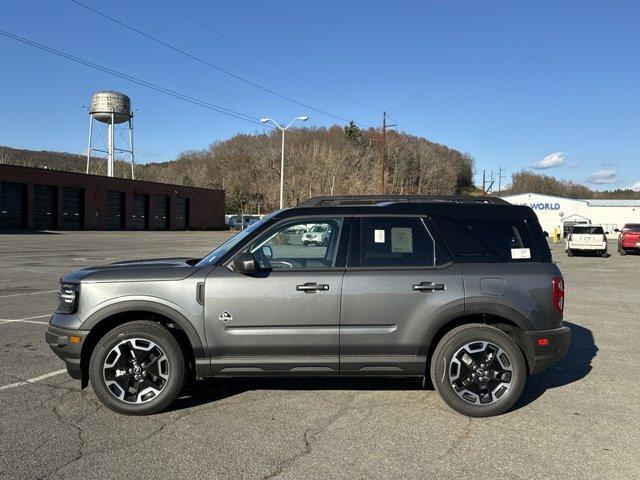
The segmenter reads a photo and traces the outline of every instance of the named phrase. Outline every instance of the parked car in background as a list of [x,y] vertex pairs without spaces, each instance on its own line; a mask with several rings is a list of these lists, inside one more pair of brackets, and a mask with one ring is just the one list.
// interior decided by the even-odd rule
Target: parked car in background
[[621,255],[625,255],[629,252],[640,252],[640,223],[628,223],[623,226],[618,241],[618,251]]
[[230,217],[228,221],[228,225],[230,229],[242,229],[246,228],[253,223],[257,222],[260,218],[259,216],[251,215],[235,215]]
[[330,226],[326,225],[317,224],[312,226],[307,232],[303,234],[302,238],[302,242],[304,246],[312,245],[321,246],[326,244],[328,240],[330,233]]
[[607,239],[605,230],[601,225],[586,224],[582,225],[575,225],[572,229],[566,240],[565,246],[565,250],[568,256],[572,256],[576,253],[588,253],[601,255],[603,257],[607,257]]

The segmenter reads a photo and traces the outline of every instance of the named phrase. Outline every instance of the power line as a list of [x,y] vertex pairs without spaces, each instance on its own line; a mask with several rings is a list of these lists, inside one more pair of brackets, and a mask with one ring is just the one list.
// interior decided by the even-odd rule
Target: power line
[[256,125],[263,126],[256,117],[252,116],[190,96],[124,73],[72,55],[67,53],[0,29],[0,35],[7,37],[55,55],[106,73],[111,75],[151,89],[178,99],[242,120]]
[[269,88],[254,82],[201,58],[164,41],[152,35],[142,31],[122,21],[82,3],[77,0],[69,0],[72,2],[94,13],[138,34],[143,36],[159,44],[177,52],[189,58],[221,72],[233,78],[286,100],[297,104],[309,109],[345,122],[349,122],[347,118],[342,117],[304,103],[270,89]]
[[300,74],[284,65],[247,46],[240,42],[217,30],[206,23],[167,2],[163,0],[156,0],[156,1],[204,28],[214,33],[225,40],[250,53],[298,78],[314,85],[319,88],[339,97],[374,111],[382,113],[383,110],[369,105],[363,102],[343,94],[323,85],[312,79]]

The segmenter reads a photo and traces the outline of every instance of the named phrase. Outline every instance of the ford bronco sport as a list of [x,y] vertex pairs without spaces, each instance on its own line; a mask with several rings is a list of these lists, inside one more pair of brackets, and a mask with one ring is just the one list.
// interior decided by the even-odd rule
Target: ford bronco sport
[[[560,269],[552,262],[550,251],[534,212],[529,207],[515,206],[494,197],[315,197],[293,208],[274,212],[234,236],[202,259],[180,258],[121,262],[78,270],[61,278],[58,306],[45,337],[54,352],[65,361],[69,374],[86,386],[90,380],[97,397],[108,407],[123,414],[151,414],[170,406],[191,379],[207,377],[290,376],[377,376],[429,378],[445,402],[457,411],[469,416],[491,416],[510,410],[521,394],[528,374],[536,374],[564,357],[570,342],[570,330],[563,325],[564,283]],[[319,225],[326,233],[325,241],[311,244],[302,240],[307,225]]]

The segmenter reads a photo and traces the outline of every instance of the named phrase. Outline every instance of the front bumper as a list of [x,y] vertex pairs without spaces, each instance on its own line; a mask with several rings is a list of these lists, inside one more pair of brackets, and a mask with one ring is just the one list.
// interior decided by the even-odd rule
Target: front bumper
[[[556,329],[525,332],[528,343],[533,355],[531,374],[536,374],[548,368],[562,359],[566,354],[569,348],[571,340],[571,332],[567,325]],[[542,346],[539,342],[540,339],[547,339],[547,344]]]
[[[83,346],[89,333],[89,330],[81,330],[62,328],[50,324],[45,334],[46,341],[54,353],[65,362],[68,373],[73,378],[78,379],[82,379],[81,355]],[[80,336],[81,340],[79,343],[70,343],[70,336]]]

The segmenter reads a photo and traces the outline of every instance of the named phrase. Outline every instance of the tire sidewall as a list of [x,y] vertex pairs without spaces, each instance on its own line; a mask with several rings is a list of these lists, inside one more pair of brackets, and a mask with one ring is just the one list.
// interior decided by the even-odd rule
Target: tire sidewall
[[[432,361],[431,375],[434,386],[443,399],[451,408],[467,416],[482,417],[498,415],[507,411],[515,404],[522,392],[526,379],[526,363],[523,355],[515,341],[506,334],[495,328],[480,325],[473,328],[465,328],[453,330],[451,336],[445,336],[437,348]],[[449,380],[449,366],[452,355],[465,345],[476,341],[486,341],[494,344],[504,350],[512,364],[512,381],[509,390],[497,402],[487,405],[477,405],[469,403],[457,395]]]
[[[143,415],[160,411],[172,403],[179,394],[184,384],[185,374],[185,361],[179,346],[168,331],[162,327],[150,327],[143,324],[131,325],[125,324],[107,333],[97,344],[92,354],[89,367],[89,374],[92,388],[101,401],[109,408],[120,413],[132,415]],[[140,404],[126,403],[116,398],[106,386],[103,374],[103,366],[106,358],[113,347],[125,340],[135,338],[140,338],[154,342],[161,348],[167,357],[169,368],[169,380],[158,396],[148,402]]]

